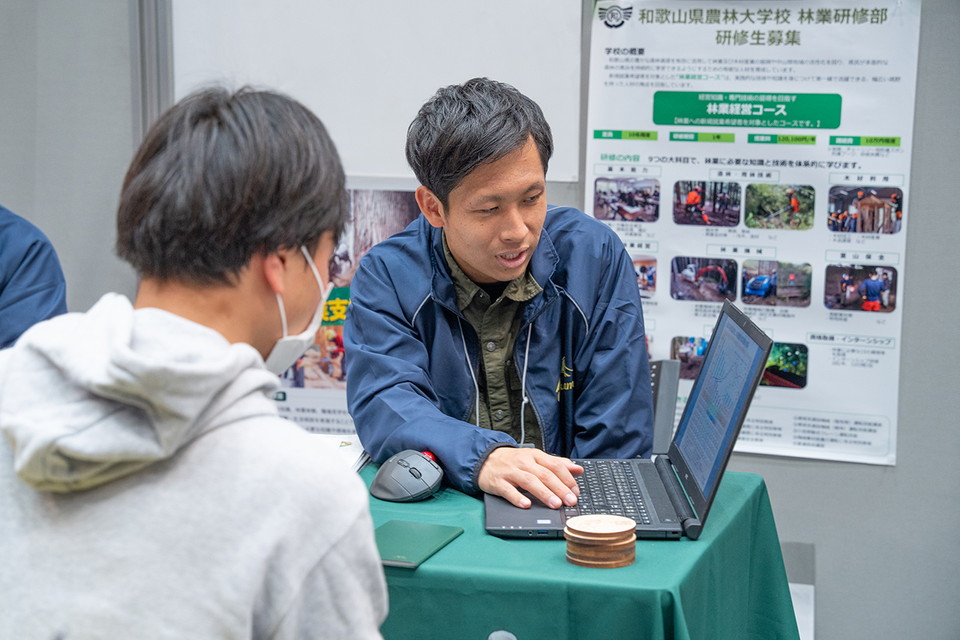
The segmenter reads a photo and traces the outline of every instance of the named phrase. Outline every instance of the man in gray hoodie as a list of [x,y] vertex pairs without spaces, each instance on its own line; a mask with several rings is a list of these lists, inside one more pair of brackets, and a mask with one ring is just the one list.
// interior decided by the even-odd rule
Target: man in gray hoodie
[[365,489],[360,479],[301,428],[278,417],[272,394],[278,387],[277,376],[313,341],[329,286],[327,267],[347,213],[343,171],[335,149],[321,122],[299,103],[267,91],[207,89],[187,97],[162,116],[147,135],[124,180],[118,215],[117,252],[137,270],[141,281],[134,301],[109,293],[86,313],[68,314],[33,326],[0,360],[0,638],[376,638],[386,614],[386,587],[375,545]]

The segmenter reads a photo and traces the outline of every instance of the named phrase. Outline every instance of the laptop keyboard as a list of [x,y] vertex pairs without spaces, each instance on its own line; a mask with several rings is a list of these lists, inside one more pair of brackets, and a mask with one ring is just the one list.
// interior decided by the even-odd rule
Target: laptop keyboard
[[584,468],[584,473],[576,478],[580,489],[580,494],[577,505],[573,507],[565,507],[566,517],[572,517],[578,515],[610,514],[629,517],[639,524],[650,524],[651,520],[647,507],[644,502],[641,490],[628,460],[578,460],[577,463]]

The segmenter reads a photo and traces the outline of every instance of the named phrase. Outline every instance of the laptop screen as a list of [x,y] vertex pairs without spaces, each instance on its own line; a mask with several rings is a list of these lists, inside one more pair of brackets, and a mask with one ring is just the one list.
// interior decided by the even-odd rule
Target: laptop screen
[[[771,343],[770,339],[730,302],[724,304],[710,341],[701,369],[692,389],[674,439],[670,457],[684,473],[688,475],[684,486],[693,501],[699,517],[704,518],[698,499],[705,500],[707,508],[727,462],[758,382],[764,370]],[[696,491],[691,491],[690,476],[694,482]]]

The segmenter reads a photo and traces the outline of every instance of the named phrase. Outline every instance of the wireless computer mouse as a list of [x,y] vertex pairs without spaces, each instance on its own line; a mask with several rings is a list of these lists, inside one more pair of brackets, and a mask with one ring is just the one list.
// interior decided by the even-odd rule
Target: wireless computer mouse
[[404,450],[390,457],[382,464],[370,486],[370,494],[382,500],[398,502],[409,502],[422,500],[428,498],[440,488],[443,472],[439,465],[422,453],[414,450]]

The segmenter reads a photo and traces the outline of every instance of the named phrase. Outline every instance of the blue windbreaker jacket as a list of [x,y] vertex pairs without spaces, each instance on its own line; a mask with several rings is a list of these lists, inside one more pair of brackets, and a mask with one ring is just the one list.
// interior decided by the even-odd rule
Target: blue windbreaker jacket
[[57,255],[51,243],[41,231],[29,222],[0,205],[0,349],[13,345],[22,333],[38,322],[66,312],[66,284]]
[[[477,474],[486,457],[495,447],[517,445],[509,434],[468,424],[478,401],[474,380],[481,362],[478,336],[457,308],[455,287],[444,259],[441,232],[421,216],[400,233],[376,245],[362,260],[351,284],[351,300],[344,331],[346,353],[348,406],[363,446],[378,463],[404,449],[431,450],[445,470],[446,479],[456,490],[478,493]],[[550,207],[529,269],[543,291],[522,306],[523,321],[512,355],[520,380],[527,366],[526,389],[541,427],[546,452],[577,458],[623,458],[649,455],[652,444],[652,399],[643,320],[636,273],[621,240],[605,225],[572,208]]]

